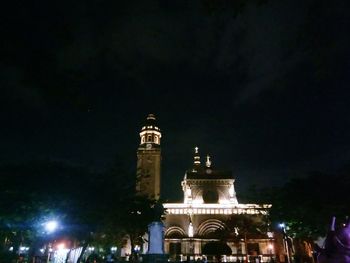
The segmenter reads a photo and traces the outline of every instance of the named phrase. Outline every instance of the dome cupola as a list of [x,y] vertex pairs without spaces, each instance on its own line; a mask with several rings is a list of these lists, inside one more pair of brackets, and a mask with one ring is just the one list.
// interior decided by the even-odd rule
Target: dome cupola
[[140,145],[146,144],[147,145],[156,145],[160,146],[161,134],[161,132],[156,122],[156,118],[154,114],[148,114],[145,124],[142,128],[140,133],[140,137],[141,141],[140,140]]

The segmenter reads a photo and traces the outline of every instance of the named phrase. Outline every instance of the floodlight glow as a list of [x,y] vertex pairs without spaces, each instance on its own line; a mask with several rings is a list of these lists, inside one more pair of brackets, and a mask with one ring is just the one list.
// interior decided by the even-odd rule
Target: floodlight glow
[[61,243],[57,245],[58,250],[61,250],[65,248],[65,244],[63,243]]
[[188,235],[189,237],[193,237],[194,231],[193,232],[193,227],[192,223],[190,223],[188,229]]
[[281,228],[285,228],[285,224],[284,223],[280,223],[279,226]]
[[49,232],[53,232],[57,229],[58,225],[57,221],[50,221],[46,223],[45,224],[45,229]]
[[268,247],[270,250],[273,250],[274,247],[273,244],[269,244]]

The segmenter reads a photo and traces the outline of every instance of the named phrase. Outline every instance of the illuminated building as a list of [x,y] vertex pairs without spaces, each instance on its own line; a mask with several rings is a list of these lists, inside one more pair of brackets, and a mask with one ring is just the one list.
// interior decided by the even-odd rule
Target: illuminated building
[[160,195],[161,171],[161,149],[160,145],[161,137],[161,132],[156,123],[156,119],[153,114],[149,114],[145,124],[142,128],[140,134],[140,144],[137,151],[137,175],[136,190],[138,194],[145,195],[151,198],[159,199]]
[[[205,156],[204,165],[202,163],[198,147],[195,147],[194,158],[192,167],[186,171],[181,184],[183,195],[183,203],[167,203],[163,204],[167,211],[166,217],[164,221],[165,227],[165,252],[169,254],[171,260],[195,260],[205,254],[209,256],[208,249],[209,245],[214,244],[224,245],[228,251],[222,260],[234,262],[238,260],[243,260],[248,256],[250,260],[260,257],[261,262],[266,262],[274,257],[274,238],[272,233],[268,232],[268,211],[272,205],[266,204],[240,204],[236,198],[235,181],[230,171],[222,171],[215,168],[209,155]],[[138,186],[137,190],[141,193],[151,197],[159,197],[160,189],[160,163],[161,159],[160,142],[161,135],[160,130],[156,124],[154,115],[150,114],[147,118],[147,122],[140,132],[141,141],[137,153],[138,160],[137,165]],[[259,234],[248,232],[241,223],[242,218],[248,218],[252,224],[261,225]]]
[[193,166],[187,170],[181,183],[184,197],[182,203],[167,203],[163,205],[167,210],[165,224],[166,228],[165,237],[165,249],[172,260],[187,260],[190,256],[190,260],[194,260],[204,254],[208,254],[208,244],[215,242],[221,242],[221,245],[226,244],[230,253],[221,260],[234,262],[238,260],[242,260],[248,255],[250,259],[259,257],[262,260],[267,260],[272,257],[273,251],[271,248],[273,240],[267,234],[267,224],[261,233],[245,233],[245,239],[243,239],[242,231],[247,232],[239,222],[241,217],[250,218],[249,223],[263,225],[268,219],[268,211],[271,205],[267,204],[260,205],[256,204],[240,204],[237,199],[234,184],[234,180],[231,172],[218,170],[213,167],[209,156],[206,156],[205,164],[202,166],[198,147],[195,147]]

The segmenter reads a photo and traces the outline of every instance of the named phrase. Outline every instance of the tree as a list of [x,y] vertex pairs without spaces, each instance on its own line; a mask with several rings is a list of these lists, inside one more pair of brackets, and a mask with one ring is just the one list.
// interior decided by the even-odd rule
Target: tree
[[219,229],[215,232],[215,236],[219,237],[220,241],[225,243],[229,240],[233,240],[238,243],[242,240],[244,241],[245,250],[246,254],[246,263],[248,259],[248,252],[247,241],[249,237],[253,237],[260,236],[266,237],[267,232],[269,223],[267,216],[262,214],[256,215],[250,215],[242,214],[240,215],[231,215],[228,219],[224,221],[225,227]]
[[[349,167],[345,167],[336,174],[327,174],[319,172],[315,172],[309,173],[307,177],[297,178],[292,179],[283,186],[260,189],[256,189],[251,196],[246,199],[250,200],[258,200],[265,203],[271,203],[270,217],[273,226],[277,226],[281,222],[285,223],[288,236],[291,236],[296,243],[305,244],[309,247],[313,247],[314,240],[326,235],[329,223],[329,219],[333,216],[339,218],[340,223],[344,223],[346,217],[349,213],[348,208],[350,197],[347,193],[350,186]],[[301,246],[296,252],[298,253],[305,254]]]
[[86,219],[89,212],[85,204],[89,191],[92,187],[93,183],[86,179],[93,178],[92,173],[81,167],[76,167],[66,164],[48,161],[36,161],[22,164],[8,164],[0,166],[0,236],[4,242],[0,242],[1,250],[8,252],[10,247],[12,247],[12,255],[16,255],[21,244],[41,246],[43,242],[48,242],[48,237],[43,231],[43,223],[53,218],[60,220],[63,228],[55,234],[55,238],[59,235],[65,236],[74,239],[85,239],[86,235],[81,233],[89,233],[87,227],[81,228],[89,223]]
[[3,251],[8,251],[10,246],[14,246],[13,255],[17,252],[21,243],[31,244],[35,241],[38,246],[49,239],[40,230],[40,224],[51,218],[59,218],[63,227],[55,234],[55,238],[64,237],[79,246],[83,246],[84,250],[89,244],[99,245],[109,249],[111,246],[120,245],[125,235],[129,235],[133,247],[141,241],[140,237],[147,231],[148,224],[165,213],[161,204],[142,196],[135,196],[135,176],[125,168],[120,162],[115,164],[112,168],[102,172],[91,171],[86,168],[48,161],[42,161],[23,164],[0,165],[0,221],[1,225],[0,232],[1,241],[0,246]]

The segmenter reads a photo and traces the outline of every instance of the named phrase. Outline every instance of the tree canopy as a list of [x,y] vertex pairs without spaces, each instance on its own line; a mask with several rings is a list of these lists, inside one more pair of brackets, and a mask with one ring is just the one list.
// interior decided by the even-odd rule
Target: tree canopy
[[300,178],[293,178],[283,186],[261,189],[255,189],[249,198],[264,202],[271,203],[272,207],[270,216],[272,221],[275,226],[279,223],[284,222],[290,235],[297,237],[315,239],[321,236],[325,236],[331,217],[335,216],[344,221],[349,212],[349,207],[350,197],[347,190],[350,186],[350,177],[348,174],[349,169],[344,169],[336,174],[331,176],[327,174],[316,172],[309,173],[308,177]]
[[[22,164],[0,165],[0,225],[1,251],[8,251],[11,246],[14,254],[21,244],[32,244],[40,239],[43,243],[49,238],[54,239],[63,237],[82,245],[97,243],[106,247],[120,244],[123,237],[127,234],[135,241],[147,231],[147,224],[154,220],[155,208],[155,201],[142,196],[135,196],[135,176],[126,170],[121,163],[116,163],[112,168],[102,172],[92,171],[85,168],[57,162],[47,161],[41,161]],[[60,228],[53,234],[47,236],[43,223],[53,219],[60,222]]]

